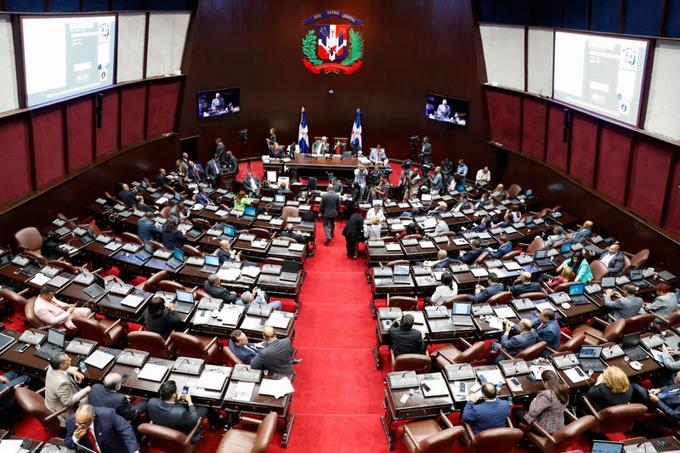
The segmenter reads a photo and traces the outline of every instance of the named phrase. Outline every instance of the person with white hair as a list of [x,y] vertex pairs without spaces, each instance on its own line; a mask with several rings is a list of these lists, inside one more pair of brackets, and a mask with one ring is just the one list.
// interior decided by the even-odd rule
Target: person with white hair
[[93,385],[89,395],[89,402],[97,407],[107,407],[115,410],[117,414],[127,420],[133,420],[140,414],[146,411],[147,401],[143,400],[134,404],[131,403],[127,396],[119,393],[122,385],[122,376],[117,373],[110,373],[103,378],[101,383],[96,383]]
[[271,306],[273,310],[279,310],[282,308],[282,304],[280,301],[276,301],[268,302],[268,297],[265,291],[255,287],[252,292],[248,291],[244,291],[241,295],[239,299],[236,300],[235,304],[237,305],[248,306],[252,304],[261,305],[267,305]]

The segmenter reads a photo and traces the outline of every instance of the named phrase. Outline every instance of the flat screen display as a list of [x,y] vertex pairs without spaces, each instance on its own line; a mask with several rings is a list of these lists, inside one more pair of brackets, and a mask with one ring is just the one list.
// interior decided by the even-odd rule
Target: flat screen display
[[637,125],[638,120],[647,53],[648,41],[623,38],[556,31],[555,36],[553,98],[632,125]]
[[46,103],[100,89],[114,83],[115,68],[116,16],[112,15],[99,16],[59,17],[21,17],[27,101],[29,107]]
[[240,111],[240,88],[229,88],[227,89],[207,90],[198,92],[198,106],[197,104],[199,118],[204,118],[217,117],[237,113]]
[[469,109],[469,102],[461,99],[431,94],[428,93],[425,110],[426,118],[436,121],[453,124],[459,126],[466,126],[468,121]]

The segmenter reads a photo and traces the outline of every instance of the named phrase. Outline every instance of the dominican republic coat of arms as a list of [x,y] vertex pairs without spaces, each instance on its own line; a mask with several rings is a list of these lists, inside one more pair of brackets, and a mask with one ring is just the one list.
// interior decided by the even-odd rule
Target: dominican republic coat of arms
[[334,17],[350,21],[350,24],[316,24],[313,29],[309,30],[302,40],[303,63],[307,69],[316,74],[323,73],[332,73],[350,75],[359,69],[363,62],[364,41],[359,31],[352,27],[363,23],[353,17],[338,11],[328,11],[316,15],[304,22],[308,24],[313,23],[322,18]]

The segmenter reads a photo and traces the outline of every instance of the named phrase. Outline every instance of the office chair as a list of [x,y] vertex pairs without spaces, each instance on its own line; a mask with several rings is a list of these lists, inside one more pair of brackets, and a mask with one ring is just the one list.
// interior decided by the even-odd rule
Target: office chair
[[595,422],[591,429],[592,432],[603,434],[626,432],[631,431],[633,425],[637,419],[647,412],[647,408],[644,404],[630,403],[610,406],[599,411],[595,410],[588,398],[584,395],[582,399],[585,405],[586,410],[595,418]]
[[88,318],[73,317],[72,321],[77,328],[81,337],[90,340],[95,341],[100,345],[109,347],[123,340],[126,329],[126,326],[121,319],[115,321],[107,319],[98,320],[94,317]]
[[159,286],[159,282],[166,279],[168,276],[168,272],[164,270],[157,272],[150,276],[146,281],[139,285],[142,290],[153,293],[161,290]]
[[174,354],[171,348],[172,346],[171,338],[164,339],[158,333],[142,330],[129,332],[127,333],[128,348],[144,351],[155,357],[170,359]]
[[604,330],[599,330],[591,325],[584,324],[579,326],[572,331],[574,336],[580,333],[586,334],[585,344],[594,345],[609,342],[617,342],[621,341],[627,320],[621,319],[610,323],[594,316],[594,320],[601,325],[604,326]]
[[461,426],[454,426],[444,414],[440,411],[439,418],[434,418],[410,422],[404,425],[404,434],[402,441],[410,453],[447,453],[453,451],[456,441],[462,437],[465,433],[465,429]]
[[520,299],[539,300],[546,299],[547,295],[543,292],[539,291],[535,292],[522,293],[517,297]]
[[608,272],[607,266],[604,265],[601,261],[597,260],[593,260],[590,264],[592,275],[593,273],[593,281],[600,282],[603,276],[607,276]]
[[417,305],[418,301],[417,297],[399,296],[392,296],[388,293],[386,305],[389,307],[397,307],[402,309],[402,311],[406,311],[413,310],[417,309]]
[[462,349],[453,344],[448,344],[440,348],[432,354],[435,358],[435,364],[440,369],[444,369],[446,365],[453,364],[472,363],[483,360],[483,355],[485,348],[485,341],[477,341],[473,344],[462,338],[457,341],[466,349]]
[[538,250],[545,248],[545,243],[543,239],[539,236],[536,236],[527,247],[526,249],[526,253],[532,255]]
[[217,337],[208,337],[191,335],[186,332],[176,332],[171,333],[170,338],[180,356],[198,358],[210,363],[215,362],[219,358],[217,354],[220,348]]
[[403,371],[414,371],[418,374],[428,373],[431,369],[432,361],[431,357],[426,354],[402,354],[395,357],[394,353],[390,349],[392,372]]
[[631,255],[625,252],[623,253],[630,258],[630,266],[633,268],[639,268],[644,266],[649,259],[650,251],[649,249],[643,249],[634,255]]
[[137,235],[129,232],[123,232],[121,235],[121,239],[125,242],[132,243],[140,245],[144,245],[144,241]]
[[505,304],[509,302],[513,299],[512,293],[509,291],[503,291],[492,296],[487,300],[486,304],[491,305],[491,306],[501,304]]
[[26,414],[31,416],[39,421],[45,431],[53,436],[59,436],[62,430],[58,416],[70,410],[70,407],[65,407],[56,412],[50,411],[45,405],[44,397],[40,394],[44,392],[44,388],[36,392],[22,385],[14,388],[16,402]]
[[33,257],[41,262],[45,262],[46,258],[42,256],[41,251],[43,243],[43,237],[37,228],[33,227],[27,227],[20,230],[15,233],[15,239],[19,248],[26,254]]
[[511,184],[506,191],[507,194],[509,198],[514,198],[518,196],[521,193],[522,189],[518,184]]
[[541,356],[547,347],[547,343],[543,341],[542,341],[530,346],[517,353],[514,357],[505,350],[500,348],[500,353],[504,355],[508,359],[512,359],[529,361],[534,360]]
[[510,427],[488,429],[475,434],[469,424],[464,423],[465,433],[463,439],[469,453],[484,453],[488,452],[501,453],[511,453],[516,445],[524,436],[524,432],[517,428],[512,427],[512,423],[509,423]]
[[185,244],[182,246],[182,250],[186,253],[187,256],[199,257],[203,257],[204,253],[200,251],[201,250],[197,247],[191,245]]
[[29,289],[26,288],[19,292],[15,292],[6,288],[0,288],[0,298],[8,302],[12,307],[15,313],[21,314],[25,313],[25,308],[29,301],[23,296],[29,293]]
[[655,315],[652,313],[644,313],[632,317],[626,320],[625,326],[623,331],[623,335],[634,333],[640,333],[645,331],[646,329],[655,318]]
[[230,428],[224,435],[217,448],[216,453],[264,453],[271,441],[276,430],[277,424],[277,414],[274,412],[270,412],[261,420],[255,419],[248,417],[241,417],[241,421],[259,424],[257,431],[253,432],[238,428]]
[[531,430],[526,435],[527,440],[533,444],[541,453],[554,453],[566,451],[571,444],[579,439],[582,435],[590,430],[595,423],[595,418],[589,415],[577,418],[569,411],[565,413],[573,420],[556,433],[550,434],[538,424],[531,424]]
[[572,336],[568,335],[561,331],[561,337],[567,339],[556,351],[549,348],[547,348],[553,352],[571,352],[573,353],[579,350],[585,342],[586,338],[586,333],[579,333]]
[[150,447],[169,453],[189,453],[193,452],[193,446],[190,441],[200,426],[202,419],[201,418],[187,435],[180,431],[153,423],[143,423],[138,426],[137,430],[141,435],[146,437]]

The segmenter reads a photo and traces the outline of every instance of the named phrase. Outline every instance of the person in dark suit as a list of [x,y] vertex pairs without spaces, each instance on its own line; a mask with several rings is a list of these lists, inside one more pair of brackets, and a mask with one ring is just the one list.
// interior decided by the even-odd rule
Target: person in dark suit
[[104,407],[114,409],[118,415],[127,420],[134,420],[138,415],[146,410],[147,401],[143,400],[133,405],[126,396],[119,393],[122,383],[122,376],[117,373],[110,373],[103,378],[101,383],[94,383],[88,398],[90,403],[96,407]]
[[509,240],[507,235],[504,234],[499,237],[501,245],[497,249],[489,248],[486,249],[490,252],[489,254],[492,258],[496,259],[500,259],[502,257],[506,254],[511,252],[513,247],[511,241]]
[[243,187],[248,193],[251,196],[259,197],[261,186],[261,182],[259,178],[248,171],[248,172],[242,183]]
[[[0,376],[0,392],[4,391],[7,387],[14,387],[21,384],[27,385],[31,380],[29,376],[20,375],[13,371],[9,371]],[[17,415],[19,415],[20,408],[16,403],[13,392],[11,392],[0,398],[0,409],[6,410],[5,415],[13,415],[15,410],[17,411]],[[20,416],[24,416],[22,412]]]
[[512,293],[513,297],[518,298],[522,294],[532,292],[541,292],[542,290],[540,283],[530,281],[532,278],[531,273],[527,272],[522,272],[516,279],[513,283],[510,289]]
[[80,405],[75,414],[66,419],[66,435],[64,440],[67,448],[77,450],[79,445],[90,450],[101,453],[139,453],[139,446],[132,426],[112,409],[104,407],[95,407],[90,404]]
[[474,207],[473,203],[469,201],[466,194],[462,193],[459,197],[457,202],[453,205],[451,211],[454,212],[458,212],[469,209],[473,209]]
[[420,159],[421,163],[426,163],[431,162],[432,156],[432,146],[429,140],[429,137],[425,136],[422,141],[422,146],[420,155]]
[[263,336],[266,346],[255,355],[250,364],[252,369],[263,369],[275,373],[283,374],[289,376],[295,375],[292,367],[293,359],[293,349],[289,338],[278,339],[275,331],[272,326],[266,326],[263,330]]
[[360,214],[355,212],[351,215],[342,231],[343,237],[345,235],[347,256],[353,259],[357,259],[357,245],[361,240],[363,236],[363,231],[364,219]]
[[135,207],[138,203],[142,201],[141,196],[136,196],[129,188],[128,184],[125,183],[121,184],[121,189],[117,192],[117,196],[120,201],[124,203],[128,207]]
[[277,143],[274,143],[269,149],[269,156],[272,158],[277,159],[281,159],[285,157],[283,147]]
[[[512,322],[505,320],[505,329],[500,342],[501,343],[493,342],[490,347],[490,351],[499,351],[503,349],[512,356],[514,356],[523,350],[541,341],[542,341],[533,327],[533,322],[528,319],[522,319],[519,324],[520,331],[519,334],[510,337],[511,330],[515,327]],[[505,356],[499,352],[495,359],[496,364],[505,359]]]
[[226,151],[225,160],[225,171],[228,173],[234,173],[238,171],[238,161],[232,153],[231,151]]
[[676,422],[680,422],[680,372],[676,373],[672,384],[659,388],[655,388],[648,390],[644,387],[638,384],[633,384],[633,393],[634,391],[633,401],[637,400],[645,404],[651,409],[659,409],[672,420]]
[[238,253],[231,248],[231,243],[227,240],[221,240],[218,248],[215,253],[219,260],[220,264],[227,262],[240,261],[240,252]]
[[187,238],[178,230],[179,220],[175,217],[171,216],[167,220],[163,226],[162,235],[162,242],[164,246],[169,250],[173,250],[175,248],[181,249],[183,244],[187,243]]
[[279,233],[279,237],[288,237],[295,240],[297,243],[304,244],[308,241],[305,238],[302,234],[298,233],[294,230],[294,225],[289,223],[285,226],[284,230]]
[[[176,382],[173,380],[168,380],[162,384],[159,390],[159,394],[160,398],[154,398],[150,399],[147,407],[147,412],[151,420],[156,424],[178,430],[188,434],[198,422],[202,418],[206,416],[208,411],[207,407],[194,407],[190,394],[182,395],[178,395]],[[191,439],[191,444],[196,444],[202,437],[202,430],[199,426],[199,428]]]
[[167,180],[166,175],[166,171],[164,168],[160,168],[156,176],[155,180],[155,184],[157,188],[161,188],[162,186],[166,184]]
[[328,244],[334,236],[335,220],[339,216],[340,198],[335,192],[333,185],[328,185],[326,193],[322,195],[319,210],[319,214],[322,218],[326,239],[325,244]]
[[231,332],[228,348],[245,364],[250,364],[257,354],[263,345],[261,344],[249,343],[246,335],[240,330],[237,329]]
[[157,333],[166,339],[173,330],[181,330],[183,326],[182,322],[179,316],[174,310],[174,305],[170,304],[166,308],[164,299],[160,297],[154,297],[150,300],[144,315],[144,325],[148,331]]
[[608,275],[613,276],[619,276],[625,265],[625,258],[624,254],[620,249],[620,244],[614,243],[609,246],[607,251],[603,252],[599,257],[599,261],[603,263],[607,267]]
[[470,424],[474,434],[476,434],[484,430],[504,427],[506,424],[506,420],[510,413],[510,405],[508,401],[497,398],[495,386],[489,383],[485,383],[481,389],[481,397],[476,394],[470,394],[462,413],[462,417],[463,421]]
[[461,252],[460,259],[463,263],[467,264],[471,264],[485,251],[481,247],[481,241],[477,238],[470,240],[471,250],[465,252]]
[[[636,295],[637,291],[637,286],[628,283],[624,288],[625,292],[625,297],[620,294],[609,289],[606,290],[604,294],[604,305],[610,309],[610,315],[616,319],[630,319],[638,314],[643,305],[643,300]],[[617,299],[612,299],[612,295],[617,296]]]
[[555,318],[555,312],[551,309],[545,309],[541,311],[539,316],[531,318],[532,325],[540,339],[540,341],[545,341],[550,348],[555,349],[559,349],[560,345],[560,339],[561,335],[559,323]]
[[233,304],[237,299],[236,293],[228,291],[225,287],[221,286],[221,280],[217,274],[210,274],[203,284],[203,290],[212,298],[220,299],[227,303]]
[[400,321],[394,321],[389,330],[390,348],[396,357],[402,354],[425,354],[425,346],[422,333],[418,330],[413,328],[414,318],[412,314],[405,314]]
[[139,238],[145,241],[152,240],[156,240],[162,235],[162,231],[161,227],[155,224],[153,220],[153,213],[147,210],[138,222],[137,234]]
[[216,147],[214,154],[216,158],[221,165],[225,165],[224,164],[226,158],[225,151],[225,146],[221,138],[220,139],[219,137],[215,139],[215,143]]
[[571,235],[571,239],[573,243],[581,243],[587,240],[592,234],[593,222],[589,220],[584,222],[583,226]]
[[218,157],[215,155],[212,159],[207,162],[206,167],[206,176],[210,183],[212,187],[217,187],[217,180],[221,172],[221,169]]
[[498,277],[495,273],[492,272],[487,275],[488,285],[485,289],[482,285],[477,285],[478,293],[468,295],[468,299],[475,303],[485,303],[488,299],[494,295],[504,291],[505,287],[501,282],[500,284]]

